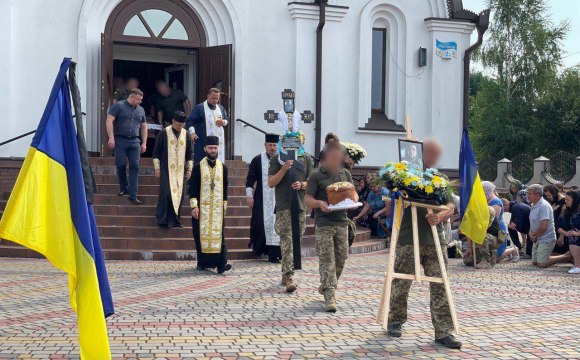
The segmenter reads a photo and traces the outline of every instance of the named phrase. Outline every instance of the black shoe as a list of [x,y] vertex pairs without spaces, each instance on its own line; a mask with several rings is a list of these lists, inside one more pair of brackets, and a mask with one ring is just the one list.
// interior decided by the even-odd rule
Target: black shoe
[[127,189],[121,191],[116,195],[119,196],[123,196],[128,194],[128,193]]
[[230,264],[226,264],[224,267],[220,268],[217,270],[218,274],[223,274],[223,273],[232,269],[232,265]]
[[205,268],[198,265],[197,265],[196,269],[199,271],[205,271],[206,269]]
[[129,198],[128,200],[135,205],[142,205],[142,202],[139,200],[135,198]]
[[388,335],[392,337],[401,337],[402,333],[402,324],[395,324],[391,325],[388,325],[387,328]]
[[440,339],[436,339],[435,342],[443,345],[448,348],[458,349],[461,348],[462,344],[460,341],[456,340],[454,336],[450,335]]
[[276,264],[280,263],[280,260],[276,258],[272,258],[268,260],[270,261],[269,262]]

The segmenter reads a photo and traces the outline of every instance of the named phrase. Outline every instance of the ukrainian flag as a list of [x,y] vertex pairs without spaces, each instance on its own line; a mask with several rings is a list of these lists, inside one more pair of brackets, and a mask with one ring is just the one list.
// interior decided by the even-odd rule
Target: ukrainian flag
[[487,229],[489,222],[489,214],[487,202],[482,186],[467,129],[464,128],[460,154],[460,214],[461,220],[460,231],[477,244],[482,244],[485,238]]
[[72,60],[64,59],[50,95],[49,100],[0,223],[0,237],[20,244],[41,253],[56,267],[69,274],[70,304],[77,314],[81,359],[111,360],[105,318],[112,314],[114,310],[92,205],[87,202],[79,145],[72,116],[69,86],[66,75]]

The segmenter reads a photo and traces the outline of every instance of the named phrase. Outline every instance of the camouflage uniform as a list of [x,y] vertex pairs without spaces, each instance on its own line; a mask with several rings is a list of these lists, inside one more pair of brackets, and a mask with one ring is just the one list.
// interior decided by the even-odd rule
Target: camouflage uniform
[[[280,237],[280,244],[282,256],[282,273],[288,278],[292,278],[294,274],[293,246],[292,233],[292,227],[291,212],[288,208],[284,210],[281,210],[276,213],[276,221],[274,227],[275,231]],[[302,238],[305,232],[306,224],[305,212],[299,211],[299,215],[300,238]]]
[[[441,339],[453,333],[453,325],[450,310],[445,291],[444,283],[430,283],[430,305],[431,317],[435,332],[435,339]],[[389,319],[388,321],[389,325],[398,324],[404,324],[407,320],[407,302],[412,280],[393,279],[391,293]],[[442,277],[437,255],[435,245],[419,245],[420,261],[426,276],[435,277]],[[397,244],[394,269],[396,273],[414,274],[414,258],[413,245],[405,245]],[[447,251],[442,251],[446,267],[447,265]]]
[[348,254],[348,226],[316,226],[315,232],[316,234],[316,250],[319,257],[319,269],[322,288],[326,296],[333,296],[337,287],[337,282],[343,271]]
[[[501,231],[499,227],[499,223],[496,218],[496,213],[493,207],[488,207],[490,219],[489,220],[488,231],[482,244],[475,243],[475,251],[477,264],[484,263],[488,263],[492,266],[495,265],[497,258],[497,250],[503,243],[506,237],[505,232]],[[470,252],[463,260],[464,265],[473,266],[473,252]]]

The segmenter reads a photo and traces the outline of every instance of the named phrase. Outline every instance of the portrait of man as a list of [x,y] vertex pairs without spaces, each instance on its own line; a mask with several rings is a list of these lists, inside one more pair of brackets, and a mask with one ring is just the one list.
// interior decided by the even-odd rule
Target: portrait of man
[[399,140],[399,160],[408,162],[409,167],[413,167],[424,171],[423,156],[423,144],[420,142],[405,140]]

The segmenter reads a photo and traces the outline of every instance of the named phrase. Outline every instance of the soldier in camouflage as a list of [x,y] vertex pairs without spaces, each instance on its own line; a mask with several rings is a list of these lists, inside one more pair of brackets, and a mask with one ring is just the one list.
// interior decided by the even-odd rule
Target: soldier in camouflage
[[[330,312],[337,312],[335,295],[338,280],[343,271],[348,254],[348,225],[347,210],[329,211],[327,187],[335,183],[344,182],[353,182],[350,172],[344,168],[345,150],[338,142],[329,142],[323,149],[324,155],[321,166],[314,170],[309,178],[305,201],[307,206],[314,209],[315,220],[316,248],[319,258],[319,268],[321,283],[319,291],[325,297],[325,311]],[[356,195],[354,201],[358,201],[358,195]]]
[[[298,193],[300,239],[304,235],[306,227],[306,207],[304,203],[304,196],[307,185],[306,181],[313,168],[312,158],[307,153],[298,156],[297,160],[289,160],[285,162],[281,162],[277,153],[270,158],[268,174],[268,186],[275,189],[275,198],[276,202],[275,206],[276,220],[274,227],[276,232],[280,237],[280,244],[282,256],[282,284],[285,285],[287,292],[293,292],[297,290],[297,285],[294,279],[294,264],[291,213],[291,195],[289,189],[291,188]],[[289,171],[292,166],[294,161],[302,162],[304,168],[304,172],[296,171],[297,178],[295,182],[291,183]]]
[[[431,226],[437,226],[438,236],[443,248],[446,249],[446,240],[443,234],[443,225],[452,215],[454,211],[453,199],[445,198],[443,202],[450,210],[429,214],[425,208],[417,208],[417,224],[419,236],[419,245],[420,261],[426,276],[435,277],[442,277]],[[462,343],[454,338],[453,331],[453,324],[450,310],[445,291],[444,284],[430,282],[430,297],[431,317],[435,332],[435,341],[449,348],[460,348]],[[402,336],[402,326],[407,320],[407,302],[412,280],[394,279],[392,283],[390,303],[390,308],[387,331],[390,336],[397,337]],[[396,257],[394,267],[396,273],[414,274],[413,234],[411,210],[409,206],[404,212],[396,249]],[[426,168],[433,168],[439,159],[442,149],[440,144],[434,140],[425,140],[424,145],[423,158]],[[443,250],[442,255],[447,266],[447,252]]]

